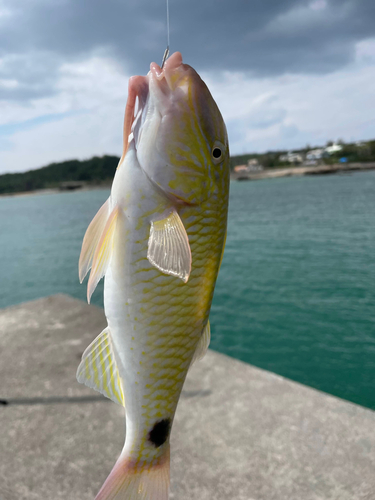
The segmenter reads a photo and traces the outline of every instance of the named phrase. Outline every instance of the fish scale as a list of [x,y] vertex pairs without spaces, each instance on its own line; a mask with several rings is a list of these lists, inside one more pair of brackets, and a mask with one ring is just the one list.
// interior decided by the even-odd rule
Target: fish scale
[[[139,299],[134,299],[137,303],[150,305],[150,309],[140,311],[138,307],[128,314],[130,324],[137,325],[136,334],[131,336],[130,351],[139,350],[141,354],[137,371],[137,393],[142,394],[143,401],[141,414],[133,417],[142,423],[143,430],[138,437],[139,445],[133,444],[131,457],[138,463],[145,457],[145,449],[148,453],[147,457],[157,457],[160,453],[147,443],[147,435],[156,418],[173,418],[185,377],[202,330],[202,326],[208,318],[208,310],[213,291],[212,280],[216,277],[220,253],[215,251],[215,247],[222,248],[223,240],[222,230],[201,231],[207,226],[191,213],[195,209],[188,209],[180,217],[191,221],[186,224],[194,262],[189,281],[186,285],[179,284],[176,278],[164,275],[153,268],[145,257],[140,261],[138,257],[140,252],[146,255],[148,238],[147,231],[141,248],[135,252],[133,265],[137,265],[130,288],[143,290]],[[225,213],[216,212],[216,221],[213,216],[208,218],[211,228],[222,228]],[[149,271],[153,276],[145,282],[138,279],[139,274]],[[160,386],[160,379],[165,379],[173,383],[165,387]],[[125,400],[127,400],[127,385],[132,384],[124,378]],[[208,261],[211,253],[217,256],[215,260]],[[138,233],[145,232],[143,223]],[[207,213],[214,212],[207,204]],[[141,233],[133,237],[140,241]],[[165,305],[166,301],[169,305],[167,315]],[[158,411],[154,412],[155,404],[159,405]],[[123,332],[123,337],[128,336],[127,332]]]
[[[194,360],[201,358],[208,346],[210,334],[208,319],[216,280],[221,262],[225,242],[229,188],[229,154],[226,131],[222,118],[206,86],[192,68],[183,64],[179,52],[165,62],[163,70],[152,62],[148,77],[134,77],[130,80],[128,101],[125,114],[124,151],[114,179],[109,200],[101,208],[86,232],[80,259],[80,280],[91,269],[87,292],[90,298],[100,278],[105,275],[104,304],[108,327],[85,352],[77,374],[78,380],[98,390],[117,403],[125,404],[126,435],[124,448],[110,475],[97,496],[97,500],[168,500],[170,432],[182,388],[189,368]],[[134,122],[135,102],[138,97],[142,117]]]

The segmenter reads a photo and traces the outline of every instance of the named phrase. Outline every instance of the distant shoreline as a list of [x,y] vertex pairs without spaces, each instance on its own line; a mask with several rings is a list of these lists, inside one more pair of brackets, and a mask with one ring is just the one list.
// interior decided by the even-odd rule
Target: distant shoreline
[[[364,171],[375,170],[375,162],[369,163],[355,163],[311,166],[287,167],[267,169],[259,172],[248,173],[244,172],[236,173],[231,171],[231,180],[241,181],[250,180],[255,180],[272,179],[293,176],[322,175],[333,174],[343,172]],[[1,193],[0,198],[29,196],[38,195],[45,195],[70,192],[75,191],[84,191],[100,189],[110,189],[112,183],[102,183],[100,184],[86,184],[76,189],[71,189],[49,188],[30,191],[25,191],[10,193]]]
[[245,180],[255,180],[268,179],[291,176],[320,175],[334,174],[341,172],[362,171],[375,169],[375,162],[370,162],[368,163],[355,163],[326,165],[306,166],[268,169],[258,172],[238,172],[240,173],[231,172],[231,179],[240,181]]
[[60,192],[59,189],[40,189],[40,190],[9,193],[2,193],[0,194],[0,198],[17,197],[29,196],[43,194],[54,194]]
[[67,193],[75,191],[87,191],[101,189],[110,189],[110,184],[96,184],[94,185],[88,184],[78,189],[70,190],[64,190],[57,188],[49,188],[30,191],[17,192],[11,193],[4,193],[0,194],[0,198],[17,197],[31,196],[38,195],[46,195],[62,193]]

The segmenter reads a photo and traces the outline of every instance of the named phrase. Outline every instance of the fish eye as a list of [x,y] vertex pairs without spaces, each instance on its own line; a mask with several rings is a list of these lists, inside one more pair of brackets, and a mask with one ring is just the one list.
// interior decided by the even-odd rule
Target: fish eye
[[215,165],[219,164],[224,159],[226,147],[221,141],[217,140],[213,143],[212,150],[211,149],[212,160]]
[[222,153],[221,149],[217,147],[215,147],[212,152],[212,154],[215,159],[219,159],[221,157]]

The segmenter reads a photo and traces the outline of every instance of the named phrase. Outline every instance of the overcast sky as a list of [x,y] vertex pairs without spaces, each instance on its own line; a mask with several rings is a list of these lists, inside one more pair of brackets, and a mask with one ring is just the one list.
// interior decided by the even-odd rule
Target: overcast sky
[[[357,140],[375,138],[375,0],[170,0],[171,51],[180,50],[185,62],[193,66],[203,77],[220,107],[227,124],[232,154],[324,144],[329,139]],[[94,155],[111,154],[121,155],[123,114],[126,101],[128,78],[134,74],[147,74],[151,60],[160,63],[166,42],[165,0],[0,0],[0,173],[21,171],[72,158],[88,158]]]

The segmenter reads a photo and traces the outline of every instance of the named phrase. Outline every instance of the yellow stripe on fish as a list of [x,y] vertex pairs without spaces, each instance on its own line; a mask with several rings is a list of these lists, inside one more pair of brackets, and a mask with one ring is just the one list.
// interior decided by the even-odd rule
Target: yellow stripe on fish
[[[181,54],[175,53],[167,61],[162,69],[153,62],[147,77],[131,77],[129,84],[129,94],[124,124],[124,152],[114,178],[110,197],[89,226],[83,242],[79,270],[81,280],[92,266],[88,287],[88,300],[101,277],[105,275],[104,288],[104,306],[108,326],[84,353],[77,374],[78,380],[122,405],[125,401],[126,435],[124,449],[95,500],[168,500],[170,432],[186,374],[194,361],[203,357],[210,342],[209,313],[225,244],[229,188],[229,153],[226,129],[220,113],[205,84],[191,67],[182,63]],[[135,107],[138,100],[139,108],[135,119]]]
[[109,330],[107,327],[92,343],[85,351],[82,356],[82,360],[77,371],[77,380],[85,385],[98,391],[115,402],[123,406],[125,405],[121,379],[119,373],[116,363],[114,354],[109,335]]

